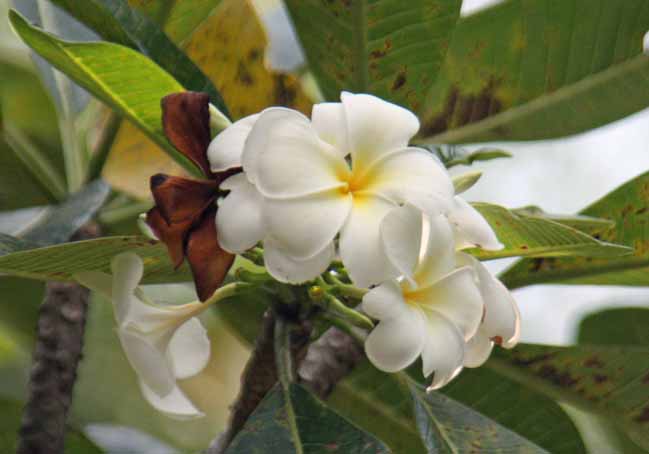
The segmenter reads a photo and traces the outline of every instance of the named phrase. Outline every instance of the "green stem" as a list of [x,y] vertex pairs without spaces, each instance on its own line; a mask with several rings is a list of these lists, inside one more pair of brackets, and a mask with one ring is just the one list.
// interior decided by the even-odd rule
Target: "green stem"
[[24,165],[27,170],[32,173],[36,181],[53,202],[59,202],[65,200],[67,193],[65,181],[48,158],[32,143],[30,139],[19,130],[8,122],[4,123],[4,137],[16,156]]
[[142,213],[147,211],[152,207],[152,203],[148,201],[144,202],[135,202],[128,205],[115,208],[102,210],[98,218],[99,222],[104,225],[112,225],[133,217],[137,216]]
[[102,171],[118,132],[123,119],[114,112],[110,112],[102,131],[101,136],[91,158],[87,174],[86,180],[91,181],[101,176]]
[[238,292],[246,290],[251,288],[250,284],[243,282],[234,282],[221,287],[215,291],[213,295],[202,304],[208,306],[212,305],[219,302],[224,299],[228,298],[237,294]]

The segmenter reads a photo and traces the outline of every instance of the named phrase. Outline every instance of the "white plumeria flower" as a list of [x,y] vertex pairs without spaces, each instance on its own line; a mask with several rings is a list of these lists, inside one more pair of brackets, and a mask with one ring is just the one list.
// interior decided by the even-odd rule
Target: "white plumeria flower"
[[142,392],[147,401],[158,410],[172,417],[183,419],[199,417],[204,415],[179,388],[177,380],[192,377],[204,369],[210,357],[210,344],[206,331],[196,316],[209,307],[209,303],[194,302],[176,306],[155,304],[147,300],[138,285],[143,275],[143,264],[140,257],[132,253],[123,253],[114,258],[111,265],[112,275],[95,271],[79,273],[75,276],[78,282],[112,300],[117,324],[117,333],[127,359],[137,374]]
[[[423,372],[426,377],[433,375],[429,391],[443,386],[458,374],[463,366],[476,366],[485,361],[491,350],[492,338],[498,336],[514,344],[518,334],[518,313],[508,291],[504,303],[499,300],[503,295],[493,288],[495,279],[482,275],[483,270],[468,258],[460,257],[467,263],[458,263],[453,230],[447,218],[442,215],[430,217],[425,223],[421,211],[412,206],[404,206],[392,210],[381,223],[381,233],[387,255],[393,264],[405,277],[401,280],[388,281],[369,291],[363,299],[363,311],[381,321],[367,338],[365,345],[367,356],[376,367],[387,372],[396,372],[408,366],[421,355],[423,363]],[[484,327],[489,312],[489,327]]]
[[311,120],[295,110],[275,107],[235,123],[210,144],[209,158],[214,171],[236,163],[235,152],[245,142],[241,156],[245,177],[238,175],[225,182],[221,187],[232,190],[221,205],[217,223],[220,244],[228,251],[239,253],[263,239],[269,272],[278,279],[287,282],[302,282],[321,274],[335,255],[334,239],[340,234],[339,253],[354,283],[364,287],[396,276],[397,272],[387,258],[381,244],[379,228],[382,219],[391,209],[407,201],[430,213],[450,212],[453,202],[453,184],[446,170],[434,156],[425,150],[407,146],[420,127],[417,117],[407,110],[370,95],[342,93],[341,103],[322,103],[314,106]]

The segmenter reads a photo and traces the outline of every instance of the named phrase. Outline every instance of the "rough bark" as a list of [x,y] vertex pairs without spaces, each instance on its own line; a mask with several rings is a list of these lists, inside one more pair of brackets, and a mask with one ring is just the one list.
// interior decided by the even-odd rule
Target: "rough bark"
[[[82,356],[83,340],[89,296],[89,291],[75,283],[63,282],[49,282],[46,287],[45,299],[40,308],[37,329],[37,336],[28,388],[28,399],[24,411],[19,436],[18,454],[63,454],[67,414],[72,402],[72,394],[77,375],[77,367]],[[96,226],[87,226],[80,230],[72,240],[88,239],[99,235]]]
[[363,349],[352,337],[336,328],[331,328],[317,340],[309,346],[306,356],[298,368],[298,375],[301,383],[322,399],[326,399],[333,391],[337,383],[349,374],[353,369],[364,357]]

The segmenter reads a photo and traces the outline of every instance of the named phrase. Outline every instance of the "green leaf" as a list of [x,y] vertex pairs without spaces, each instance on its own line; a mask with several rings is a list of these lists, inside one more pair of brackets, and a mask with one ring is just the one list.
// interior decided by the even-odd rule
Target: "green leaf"
[[439,393],[426,394],[425,390],[419,385],[411,384],[410,388],[413,399],[418,427],[428,453],[449,454],[474,451],[496,453],[548,453],[525,439],[465,406]]
[[0,295],[2,295],[2,304],[0,304],[0,327],[10,332],[12,340],[24,347],[31,353],[32,345],[38,318],[38,311],[44,295],[44,283],[34,281],[26,279],[7,276],[0,276]]
[[328,2],[317,0],[287,0],[287,4],[309,64],[326,99],[337,102],[342,90],[373,94],[404,106],[416,112],[423,107],[422,100],[434,82],[443,60],[460,11],[461,0],[413,0],[406,2],[398,0],[371,1],[367,0]]
[[146,16],[130,8],[127,0],[87,0],[81,9],[77,0],[49,0],[96,32],[104,39],[140,51],[150,58],[188,90],[207,92],[210,96],[210,101],[222,112],[227,115],[227,109],[218,91],[207,77],[201,71],[165,34],[157,24]]
[[[649,310],[642,308],[616,308],[601,311],[587,316],[580,322],[578,338],[579,343],[595,345],[626,345],[649,346],[649,334],[646,328],[649,324]],[[576,413],[574,417],[576,422],[583,420],[583,427],[585,442],[589,440],[589,433],[594,439],[592,452],[602,445],[598,437],[603,432],[606,436],[607,442],[611,444],[611,449],[627,454],[645,452],[629,439],[620,428],[615,426],[615,422],[604,416],[598,416]]]
[[588,234],[595,234],[603,229],[612,228],[615,224],[612,220],[582,215],[576,215],[554,214],[546,212],[541,208],[537,206],[530,205],[510,210],[516,214],[528,217],[534,217],[546,219],[565,225]]
[[[483,367],[476,369],[466,369],[455,379],[440,391],[445,394],[549,451],[556,454],[584,454],[585,450],[575,426],[560,407],[553,400]],[[338,383],[327,402],[336,411],[367,431],[373,433],[385,442],[396,453],[406,454],[426,451],[417,430],[408,386],[397,375],[381,373],[367,361],[363,361],[345,379]],[[421,364],[414,364],[408,371],[409,376],[422,385],[427,384],[421,373]]]
[[[554,401],[535,391],[484,367],[476,369],[466,369],[441,391],[553,453],[560,454],[584,454],[585,450],[575,426],[560,407]],[[367,361],[363,361],[344,379],[337,384],[327,401],[331,408],[366,431],[374,434],[387,444],[395,454],[419,453],[425,450],[416,428],[409,388],[396,375],[381,373]],[[255,294],[226,299],[215,308],[220,316],[244,342],[251,346],[258,332],[263,314],[269,303],[264,294]],[[414,379],[425,385],[420,366],[415,364],[409,372]]]
[[649,347],[649,309],[643,308],[616,308],[602,311],[589,315],[580,322],[578,341],[580,343],[603,345],[632,345]]
[[9,15],[11,23],[19,36],[36,52],[69,77],[133,122],[166,152],[190,172],[199,175],[199,169],[174,148],[166,139],[162,131],[160,99],[165,95],[184,90],[180,84],[149,59],[134,50],[118,45],[104,42],[90,43],[75,43],[63,41],[28,24],[22,16],[12,10]]
[[504,244],[504,248],[497,251],[488,251],[476,249],[468,250],[482,260],[516,256],[556,257],[567,256],[594,257],[613,257],[627,255],[632,252],[631,248],[615,244],[603,242],[570,227],[542,217],[517,214],[502,207],[494,205],[475,202],[474,207],[484,216],[496,233],[500,242]]
[[556,347],[521,344],[512,351],[497,350],[486,365],[493,370],[549,397],[569,404],[586,411],[606,416],[628,435],[635,443],[649,450],[649,432],[647,428],[649,424],[649,365],[646,360],[649,351],[648,347],[583,345],[572,347]]
[[[533,390],[493,371],[485,366],[474,369],[465,368],[459,376],[441,390],[442,393],[489,418],[546,450],[555,454],[583,454],[587,452],[580,435],[571,419],[556,402]],[[415,378],[423,385],[425,380]],[[419,367],[416,371],[421,378]]]
[[610,224],[592,229],[589,233],[602,240],[612,241],[634,248],[633,254],[626,257],[589,259],[585,258],[537,259],[530,260],[526,259],[518,262],[504,272],[500,279],[509,287],[515,288],[534,284],[556,282],[564,284],[649,286],[649,235],[645,227],[649,221],[649,172],[641,175],[624,184],[580,212],[581,215],[609,220]]
[[50,97],[30,64],[8,50],[0,50],[0,117],[11,120],[17,128],[24,132],[39,149],[47,155],[48,160],[54,164],[58,173],[63,175],[64,171],[63,161],[56,110]]
[[512,156],[510,153],[502,150],[485,148],[487,149],[482,149],[469,153],[457,153],[445,161],[444,162],[446,167],[449,168],[459,165],[471,166],[475,162],[486,161],[503,158],[511,158]]
[[83,271],[97,270],[110,273],[110,263],[113,257],[122,252],[129,251],[137,254],[143,259],[145,266],[143,283],[160,283],[190,281],[191,277],[186,263],[176,271],[170,261],[165,246],[161,243],[144,237],[132,236],[107,237],[25,250],[19,250],[31,245],[2,234],[0,238],[0,250],[17,250],[19,251],[0,256],[0,273],[40,280],[49,280],[60,281],[73,280],[73,274]]
[[649,93],[644,89],[649,71],[649,58],[642,54],[643,37],[649,27],[649,8],[644,0],[611,1],[607,0],[509,0],[459,21],[437,83],[426,98],[421,133],[425,143],[469,143],[502,140],[533,140],[554,138],[579,133],[620,119],[649,106]]
[[0,125],[0,129],[3,134],[5,140],[16,156],[22,162],[25,169],[31,172],[33,180],[37,182],[43,191],[48,194],[50,200],[57,201],[63,200],[66,196],[67,192],[65,177],[60,173],[56,167],[38,147],[30,140],[28,136],[12,124],[10,119],[6,119]]
[[92,218],[105,202],[110,192],[110,187],[101,180],[96,180],[83,188],[59,206],[53,207],[21,236],[24,240],[44,245],[50,245],[65,242],[78,230]]
[[270,391],[248,419],[244,427],[235,438],[227,450],[227,454],[266,452],[311,454],[322,453],[386,453],[390,452],[381,442],[369,434],[359,429],[332,411],[300,385],[291,384],[286,392],[278,385]]
[[46,93],[32,71],[9,55],[0,54],[0,210],[9,210],[54,202],[65,193],[65,184],[62,180],[63,171],[56,113]]

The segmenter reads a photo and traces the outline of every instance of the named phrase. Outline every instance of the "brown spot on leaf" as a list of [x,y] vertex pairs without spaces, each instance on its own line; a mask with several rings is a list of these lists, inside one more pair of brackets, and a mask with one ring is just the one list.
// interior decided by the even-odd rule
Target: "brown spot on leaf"
[[609,380],[608,376],[607,376],[603,374],[594,374],[593,377],[593,381],[596,383],[600,384],[605,382]]
[[496,96],[496,91],[501,81],[491,77],[477,94],[464,95],[457,86],[452,86],[449,90],[446,101],[442,110],[439,114],[426,121],[422,127],[422,135],[427,136],[441,133],[451,128],[457,128],[472,123],[480,121],[499,112],[503,109],[503,104]]
[[604,367],[604,365],[600,359],[596,356],[592,356],[585,360],[584,365],[584,366],[592,368],[600,368]]
[[405,85],[407,81],[406,71],[404,70],[400,72],[399,72],[396,78],[393,83],[392,88],[393,91],[397,91]]
[[639,415],[634,418],[634,421],[641,423],[644,423],[649,422],[649,407],[645,407]]
[[549,364],[545,364],[538,370],[537,375],[542,378],[551,382],[557,386],[564,388],[573,386],[579,382],[579,378],[575,378],[568,372],[561,372],[554,366]]
[[243,85],[250,86],[254,84],[254,80],[250,72],[247,67],[243,62],[239,62],[237,69],[236,77]]

